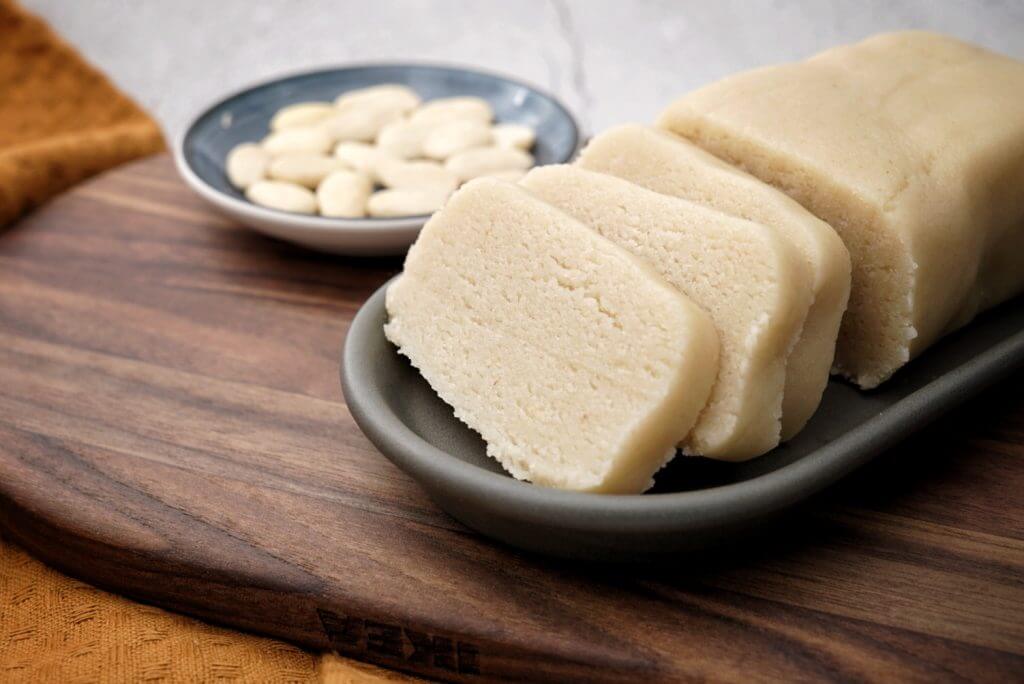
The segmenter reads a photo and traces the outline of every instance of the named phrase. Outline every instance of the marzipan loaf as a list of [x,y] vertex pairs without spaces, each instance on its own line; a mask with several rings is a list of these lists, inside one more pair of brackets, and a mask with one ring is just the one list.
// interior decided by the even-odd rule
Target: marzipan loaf
[[837,344],[836,369],[867,389],[876,386],[945,333],[971,320],[977,313],[1021,292],[1024,282],[1024,64],[939,34],[907,32],[876,36],[858,44],[831,49],[803,62],[764,68],[733,76],[682,97],[662,113],[658,124],[785,191],[838,231],[852,257],[852,292]]

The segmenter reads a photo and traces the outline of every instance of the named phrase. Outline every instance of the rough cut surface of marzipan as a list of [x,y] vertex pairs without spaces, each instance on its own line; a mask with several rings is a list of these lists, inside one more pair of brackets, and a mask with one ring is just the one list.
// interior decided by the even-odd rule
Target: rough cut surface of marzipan
[[831,49],[801,63],[769,67],[733,76],[684,96],[662,114],[659,124],[785,191],[837,230],[851,253],[853,272],[851,297],[838,340],[836,368],[865,388],[874,387],[942,335],[1024,289],[1024,83],[1024,64],[944,36],[921,31],[880,35],[857,44]]
[[811,277],[812,301],[798,339],[787,360],[785,387],[782,406],[782,441],[790,439],[802,429],[818,407],[832,367],[837,336],[850,291],[850,259],[847,250],[834,230],[787,195],[679,137],[653,128],[634,124],[611,128],[592,139],[575,163],[580,167],[617,176],[654,191],[693,201],[738,217],[766,225],[791,242],[801,255]]
[[717,369],[718,340],[710,317],[644,263],[575,220],[510,183],[485,178],[467,183],[430,219],[406,258],[404,273],[387,291],[388,320],[384,331],[461,420],[484,437],[488,453],[516,477],[551,487],[603,492],[639,492],[649,487],[653,474],[673,454],[675,444],[687,434],[708,399]]
[[744,460],[763,454],[778,444],[786,359],[801,329],[810,301],[810,277],[794,247],[767,227],[698,204],[648,190],[620,178],[571,166],[536,167],[521,182],[526,188],[650,264],[669,281],[709,313],[719,333],[721,356],[718,378],[709,401],[684,446],[686,452],[724,460]]

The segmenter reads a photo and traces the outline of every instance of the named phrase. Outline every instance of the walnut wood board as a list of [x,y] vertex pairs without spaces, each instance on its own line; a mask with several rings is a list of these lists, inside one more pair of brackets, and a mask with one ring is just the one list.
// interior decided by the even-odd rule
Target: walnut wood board
[[681,558],[672,564],[616,567],[557,562],[501,547],[454,523],[367,442],[345,409],[337,379],[339,350],[349,322],[362,301],[401,266],[397,260],[349,260],[315,254],[258,236],[213,215],[177,180],[169,158],[159,157],[121,168],[70,192],[0,235],[0,521],[7,533],[44,560],[74,576],[135,598],[202,618],[440,679],[751,680],[1014,680],[1024,673],[1024,380],[1019,374],[875,462],[760,537],[723,552]]

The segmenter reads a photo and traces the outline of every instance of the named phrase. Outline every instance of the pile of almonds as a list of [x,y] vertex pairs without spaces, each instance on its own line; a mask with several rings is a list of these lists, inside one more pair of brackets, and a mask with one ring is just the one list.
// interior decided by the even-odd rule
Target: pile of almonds
[[413,90],[400,84],[385,84],[342,93],[334,102],[308,102],[290,105],[276,112],[270,123],[271,132],[259,143],[242,143],[230,151],[225,164],[229,181],[256,204],[280,210],[333,217],[394,217],[428,214],[438,209],[461,183],[484,175],[516,181],[535,163],[529,151],[534,145],[535,131],[519,124],[493,124],[494,113],[489,103],[479,97],[452,97],[423,102]]

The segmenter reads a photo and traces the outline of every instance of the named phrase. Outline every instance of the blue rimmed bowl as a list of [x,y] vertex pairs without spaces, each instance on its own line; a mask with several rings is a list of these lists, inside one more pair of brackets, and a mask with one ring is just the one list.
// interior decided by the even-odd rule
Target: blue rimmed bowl
[[177,166],[186,183],[217,210],[262,233],[323,251],[352,255],[386,255],[402,253],[415,239],[428,216],[347,219],[302,215],[265,208],[251,203],[228,181],[225,171],[225,157],[236,144],[261,140],[267,133],[272,115],[284,106],[301,101],[331,101],[342,92],[383,83],[402,83],[412,88],[425,100],[462,95],[478,96],[491,103],[499,123],[521,123],[535,129],[537,138],[533,152],[537,164],[563,163],[572,159],[580,143],[580,131],[574,118],[560,101],[532,86],[500,75],[450,66],[417,64],[372,64],[308,72],[264,82],[231,95],[206,108],[192,120],[174,146]]

